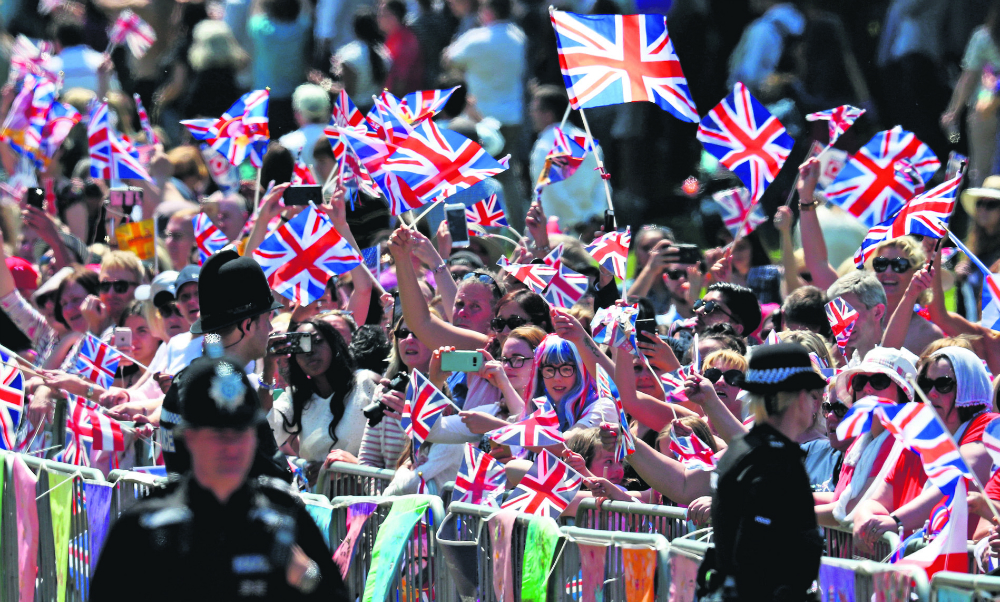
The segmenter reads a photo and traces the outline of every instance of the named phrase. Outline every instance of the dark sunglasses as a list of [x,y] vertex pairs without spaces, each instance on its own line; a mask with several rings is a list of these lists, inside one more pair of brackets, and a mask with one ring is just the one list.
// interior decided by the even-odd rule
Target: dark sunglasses
[[108,293],[113,289],[115,293],[120,294],[126,293],[130,287],[134,287],[139,286],[137,282],[121,280],[117,280],[115,281],[102,281],[98,283],[98,288],[101,293]]
[[889,376],[879,373],[874,374],[859,374],[854,376],[851,381],[851,389],[857,393],[862,391],[869,383],[873,389],[879,391],[887,389],[893,382]]
[[576,366],[572,364],[563,364],[559,366],[546,365],[542,366],[540,370],[543,378],[548,379],[554,378],[558,371],[558,374],[564,377],[573,377],[576,373]]
[[707,316],[717,311],[719,311],[731,319],[739,322],[732,314],[723,309],[721,305],[714,301],[704,301],[704,299],[697,299],[692,306],[693,311],[697,312],[702,308],[704,308],[703,314]]
[[923,376],[919,376],[917,383],[921,390],[928,394],[935,389],[941,394],[948,394],[955,390],[956,386],[956,380],[950,377],[946,376],[939,377],[935,379],[931,379]]
[[738,384],[737,377],[744,377],[744,372],[739,370],[733,369],[725,371],[715,368],[710,368],[703,371],[703,376],[713,383],[715,383],[721,378],[723,378],[725,382],[731,386],[739,386]]
[[849,409],[846,405],[838,401],[832,403],[824,401],[821,405],[821,409],[824,415],[833,414],[838,418],[843,418]]
[[686,270],[680,269],[671,269],[666,271],[667,277],[671,280],[678,280],[682,278],[686,278],[687,274]]
[[411,330],[404,328],[397,328],[394,332],[394,336],[397,341],[401,341],[407,338],[412,334]]
[[521,326],[528,324],[528,320],[520,316],[512,315],[505,319],[501,317],[495,317],[491,320],[490,325],[492,330],[499,333],[503,331],[506,326],[512,330]]
[[518,355],[514,355],[516,356],[508,357],[502,356],[499,358],[502,364],[509,366],[512,368],[517,369],[523,367],[524,363],[533,359],[533,357],[526,357]]
[[891,267],[894,273],[901,274],[906,272],[910,269],[911,265],[909,260],[905,258],[894,258],[892,259],[880,256],[873,259],[872,262],[872,268],[877,273],[882,273]]
[[497,296],[502,296],[500,287],[494,278],[489,274],[473,271],[466,274],[461,280],[463,281],[475,279],[482,283],[490,285],[493,289],[494,294]]
[[1000,200],[978,200],[976,203],[976,209],[991,210],[995,210],[1000,209]]
[[164,305],[166,306],[159,307],[158,310],[161,317],[166,319],[174,316],[183,317],[178,307],[174,305]]

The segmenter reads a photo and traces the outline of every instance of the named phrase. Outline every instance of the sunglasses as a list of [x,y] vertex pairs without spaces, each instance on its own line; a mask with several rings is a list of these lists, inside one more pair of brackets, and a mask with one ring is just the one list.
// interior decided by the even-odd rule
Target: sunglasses
[[856,393],[863,391],[866,385],[869,385],[875,390],[879,391],[887,389],[893,382],[889,376],[879,373],[874,374],[861,374],[855,375],[851,381],[851,389]]
[[466,274],[461,280],[464,281],[475,279],[482,283],[491,285],[496,296],[502,296],[500,287],[494,278],[489,274],[473,271]]
[[117,280],[115,281],[103,281],[99,282],[98,289],[101,293],[108,293],[113,289],[115,293],[120,294],[126,293],[130,287],[134,287],[139,286],[137,282],[121,280]]
[[905,258],[892,258],[880,257],[873,258],[872,263],[872,268],[877,273],[882,273],[891,267],[894,273],[901,274],[906,272],[910,269],[911,265],[909,260]]
[[976,209],[991,210],[989,211],[1000,209],[1000,200],[978,200],[976,203]]
[[401,341],[407,338],[412,334],[413,334],[411,330],[404,328],[397,328],[394,332],[394,336],[397,341]]
[[542,366],[540,370],[543,378],[546,379],[551,379],[555,377],[557,373],[562,376],[567,378],[575,376],[577,370],[575,365],[571,364],[563,364],[559,366],[546,365]]
[[502,356],[499,358],[503,365],[516,369],[522,368],[526,361],[534,359],[533,357],[526,357],[518,355],[514,355],[516,356],[508,357]]
[[944,376],[934,379],[922,376],[918,378],[917,383],[921,390],[928,394],[935,389],[941,394],[948,394],[955,390],[956,386],[956,380],[948,376]]
[[740,322],[733,315],[722,308],[720,303],[713,301],[704,301],[704,299],[698,299],[692,306],[692,311],[697,312],[702,308],[704,308],[703,314],[707,316],[717,311],[719,311],[731,319]]
[[838,401],[834,402],[835,403],[825,402],[821,403],[821,409],[824,415],[833,414],[839,419],[844,417],[849,409],[846,405]]
[[180,310],[174,305],[167,305],[159,308],[158,309],[160,316],[165,319],[173,317],[173,316],[182,317]]
[[491,329],[496,332],[502,332],[506,327],[512,330],[521,326],[528,324],[528,320],[520,316],[512,315],[505,319],[501,317],[495,317],[491,320],[490,325]]
[[739,386],[737,383],[737,377],[744,377],[744,372],[739,370],[733,369],[725,371],[715,368],[710,368],[703,371],[703,376],[713,383],[716,383],[721,377],[729,386]]
[[667,277],[671,280],[678,280],[682,278],[686,278],[687,274],[686,270],[680,269],[671,269],[666,271]]

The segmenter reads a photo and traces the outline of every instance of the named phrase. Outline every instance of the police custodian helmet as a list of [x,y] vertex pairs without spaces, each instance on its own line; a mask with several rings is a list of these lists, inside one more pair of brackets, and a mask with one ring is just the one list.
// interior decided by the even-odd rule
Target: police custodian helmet
[[260,264],[250,257],[240,256],[234,249],[226,248],[212,255],[202,267],[198,281],[200,318],[191,325],[190,333],[197,335],[218,330],[283,306],[275,300]]
[[237,360],[226,357],[211,358],[206,356],[196,359],[185,370],[178,391],[178,398],[181,408],[182,424],[187,427],[244,430],[257,424],[263,417],[257,393],[251,386],[247,377]]

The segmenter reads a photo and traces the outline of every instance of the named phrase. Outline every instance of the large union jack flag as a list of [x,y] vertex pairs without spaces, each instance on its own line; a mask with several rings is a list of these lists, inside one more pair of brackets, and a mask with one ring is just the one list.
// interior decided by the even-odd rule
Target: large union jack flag
[[308,209],[302,212],[269,235],[253,253],[253,257],[261,266],[271,288],[280,294],[303,305],[308,305],[323,296],[325,287],[331,276],[346,273],[361,264],[362,256],[335,229],[327,216],[311,205]]
[[453,131],[439,129],[432,120],[424,120],[384,164],[384,169],[398,176],[401,181],[405,182],[421,201],[425,203],[448,197],[506,169],[476,143]]
[[367,128],[346,128],[340,130],[341,138],[349,149],[348,156],[354,156],[376,186],[378,191],[385,195],[391,215],[398,215],[424,204],[406,182],[396,174],[386,169],[386,161],[397,148],[387,143]]
[[698,129],[697,136],[706,150],[720,161],[726,168],[735,173],[749,190],[753,201],[759,201],[766,188],[775,178],[787,159],[794,142],[778,119],[773,116],[761,103],[754,98],[742,82],[737,82],[732,93],[724,99],[703,118]]
[[572,107],[578,109],[641,101],[652,102],[684,121],[695,123],[699,121],[699,115],[667,29],[667,18],[662,15],[585,15],[551,10],[551,18],[556,34],[560,65]]
[[211,220],[207,214],[200,213],[192,219],[194,227],[194,233],[199,254],[199,265],[203,265],[206,260],[212,255],[226,246],[229,242],[225,235]]
[[725,225],[735,240],[746,236],[761,224],[768,220],[760,203],[752,201],[748,190],[744,186],[714,193],[713,199],[722,209],[722,216]]
[[555,410],[547,406],[535,411],[522,421],[487,432],[487,436],[492,440],[503,445],[513,445],[521,447],[541,447],[563,443],[565,439],[560,432],[558,418]]
[[695,434],[682,437],[678,437],[672,428],[670,433],[671,439],[668,449],[674,453],[686,469],[709,471],[716,470],[716,461],[713,450]]
[[509,226],[503,207],[498,198],[497,194],[492,194],[486,199],[466,208],[466,215],[468,223],[478,225],[484,227],[496,227]]
[[902,209],[885,221],[870,229],[854,257],[855,264],[860,269],[874,253],[876,247],[879,243],[906,235],[915,234],[937,238],[943,238],[948,232],[948,224],[956,202],[956,195],[960,187],[962,176],[960,175],[915,197],[906,203]]
[[829,134],[829,140],[828,145],[833,145],[839,137],[842,134],[853,125],[853,123],[865,113],[865,109],[854,107],[850,105],[843,105],[835,108],[813,113],[806,116],[806,120],[811,121],[819,121],[824,120],[828,122]]
[[141,18],[130,10],[126,9],[121,12],[113,25],[109,34],[109,40],[111,48],[125,43],[136,58],[142,58],[146,52],[155,42],[157,38],[153,29]]
[[433,426],[448,407],[454,407],[449,398],[436,388],[425,375],[417,370],[413,370],[413,381],[408,388],[401,423],[407,435],[413,439],[415,447],[419,447],[427,438]]
[[254,167],[260,167],[269,142],[268,112],[269,92],[265,90],[255,90],[244,95],[218,119],[197,119],[181,121],[195,139],[204,141],[217,151],[226,156],[231,163],[237,166],[248,158]]
[[457,86],[447,90],[425,90],[413,92],[404,96],[399,102],[398,109],[405,120],[409,123],[414,125],[437,114],[446,105],[452,94],[461,86]]
[[619,279],[625,279],[627,258],[631,241],[630,227],[627,226],[624,232],[609,232],[596,239],[585,250],[603,267],[611,272]]
[[546,156],[544,166],[540,173],[535,187],[536,191],[551,184],[562,181],[572,176],[578,169],[586,157],[587,152],[596,149],[598,142],[595,140],[588,145],[586,136],[570,135],[565,132],[558,126],[553,126],[554,132],[553,145]]
[[[891,130],[880,132],[855,154],[850,159],[834,180],[824,191],[827,198],[870,227],[875,226],[900,209],[905,203],[922,190],[924,183],[929,181],[941,164],[931,150],[912,133],[897,126]],[[919,178],[911,177],[914,172]]]
[[453,499],[462,502],[499,508],[496,498],[504,491],[506,484],[505,468],[490,455],[483,452],[470,443],[466,443],[462,464],[455,478]]
[[531,467],[501,506],[506,509],[510,508],[526,514],[556,518],[567,508],[582,485],[582,476],[555,456],[546,450],[542,450]]
[[16,435],[24,405],[24,377],[15,360],[12,356],[0,351],[0,403],[0,449],[15,451]]
[[517,279],[522,282],[535,293],[541,294],[556,274],[556,269],[543,264],[511,264],[503,267]]
[[92,178],[100,178],[113,182],[125,179],[142,179],[152,182],[152,178],[140,163],[138,152],[126,141],[122,139],[111,129],[108,118],[108,103],[101,103],[93,114],[88,129],[90,157],[90,173]]
[[106,389],[111,388],[120,361],[122,357],[119,352],[92,334],[88,332],[80,347],[75,366],[76,373],[84,378]]
[[546,301],[551,305],[555,307],[570,308],[585,295],[589,286],[589,278],[563,265],[560,260],[554,267],[555,272],[542,294]]
[[859,315],[855,309],[840,296],[828,302],[825,308],[826,313],[838,346],[843,354],[855,326]]

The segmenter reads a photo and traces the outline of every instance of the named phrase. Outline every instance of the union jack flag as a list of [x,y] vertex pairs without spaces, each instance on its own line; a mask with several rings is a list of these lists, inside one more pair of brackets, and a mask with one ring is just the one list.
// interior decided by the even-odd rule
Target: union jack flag
[[0,449],[16,451],[15,445],[20,418],[24,407],[24,377],[15,360],[12,356],[0,351],[0,403]]
[[634,355],[638,354],[636,327],[638,319],[638,304],[630,306],[620,307],[615,313],[615,320],[610,346],[625,350]]
[[722,207],[722,216],[725,225],[735,240],[746,236],[761,224],[768,220],[760,203],[752,201],[748,189],[740,187],[715,193],[712,199]]
[[541,450],[532,466],[502,505],[504,509],[510,508],[526,514],[556,518],[567,508],[582,485],[582,476],[555,456],[546,450]]
[[433,426],[442,415],[445,409],[455,406],[446,396],[433,385],[427,377],[418,370],[413,371],[413,382],[408,388],[401,423],[407,435],[412,438],[415,447],[419,447],[427,438]]
[[860,269],[874,253],[876,247],[879,243],[910,234],[918,234],[935,238],[943,238],[948,232],[947,227],[956,202],[956,195],[960,187],[962,176],[959,175],[911,199],[893,216],[869,230],[854,257],[855,264]]
[[589,278],[563,265],[560,260],[554,268],[555,272],[542,294],[546,301],[554,307],[570,308],[585,295],[589,286]]
[[374,105],[366,117],[370,127],[374,129],[379,138],[393,147],[398,147],[413,133],[413,127],[403,116],[399,100],[386,90],[377,97],[373,97]]
[[63,103],[53,102],[47,115],[45,124],[41,132],[40,141],[40,150],[45,157],[51,158],[60,147],[70,133],[73,127],[82,120],[82,115],[72,107]]
[[813,113],[806,116],[806,120],[811,121],[818,121],[825,120],[828,122],[829,134],[829,140],[828,145],[833,145],[842,133],[851,127],[856,120],[865,114],[866,110],[848,105],[843,105],[835,108]]
[[[850,159],[834,180],[824,191],[827,198],[870,227],[880,223],[901,208],[903,204],[917,194],[939,168],[940,163],[931,150],[912,133],[897,126],[891,130],[880,132],[855,154]],[[920,178],[908,176],[911,167]]]
[[453,499],[462,502],[499,508],[496,498],[504,491],[506,484],[505,468],[490,455],[484,453],[470,443],[466,443],[462,464],[455,478]]
[[668,449],[674,453],[686,469],[709,471],[715,470],[717,463],[713,450],[695,434],[682,437],[678,437],[672,428],[670,433],[671,439]]
[[401,181],[405,182],[423,203],[450,196],[506,169],[476,143],[453,131],[441,130],[429,119],[420,124],[392,156],[385,161],[383,168],[398,176]]
[[146,52],[155,42],[157,38],[153,29],[142,19],[130,10],[126,9],[121,12],[113,25],[109,34],[110,49],[125,43],[136,58],[142,58]]
[[120,361],[122,357],[119,352],[88,332],[81,345],[75,365],[76,372],[84,378],[106,389],[111,388]]
[[49,79],[56,81],[57,75],[45,69],[44,65],[51,57],[50,53],[35,45],[24,34],[18,34],[11,48],[11,58],[10,71],[8,79],[9,83],[17,83],[30,74],[36,77]]
[[353,154],[368,173],[380,192],[385,195],[389,203],[389,210],[392,215],[397,215],[421,206],[423,202],[405,181],[387,168],[387,161],[396,148],[378,137],[375,133],[365,129],[341,129],[341,138],[347,145]]
[[981,324],[991,329],[1000,331],[1000,274],[993,274],[985,264],[967,248],[960,238],[949,231],[949,236],[955,244],[983,274],[983,280],[981,305],[982,313]]
[[629,427],[629,422],[616,386],[602,366],[598,365],[596,372],[596,381],[599,399],[610,399],[615,405],[619,422],[619,428],[613,452],[617,461],[622,462],[629,455],[635,453],[635,438]]
[[611,340],[612,332],[614,328],[614,322],[613,307],[597,308],[591,323],[592,338],[599,344],[609,344]]
[[543,259],[544,264],[550,267],[557,268],[561,261],[564,249],[564,244],[560,243],[547,254]]
[[133,96],[142,131],[146,134],[147,142],[150,144],[158,144],[159,140],[157,135],[151,124],[147,113],[144,107],[139,94],[135,93]]
[[56,91],[56,82],[45,79],[41,79],[35,84],[27,114],[29,126],[25,132],[24,146],[26,151],[37,151],[41,150],[43,131],[48,121],[48,117],[52,107],[55,103]]
[[859,316],[857,311],[841,297],[837,297],[826,304],[825,309],[832,330],[841,353],[844,352]]
[[324,132],[332,146],[335,160],[339,161],[345,152],[344,142],[340,138],[340,131],[345,128],[352,128],[365,127],[365,117],[357,108],[346,92],[342,89],[334,105],[330,121]]
[[536,185],[536,190],[568,178],[576,172],[586,157],[588,150],[594,150],[597,145],[596,139],[592,144],[588,145],[586,136],[569,136],[558,126],[554,126],[553,146],[546,156],[544,165],[539,175]]
[[108,451],[125,451],[124,435],[121,425],[118,421],[111,418],[102,412],[100,407],[94,402],[76,396],[75,403],[84,406],[89,416],[93,449]]
[[703,118],[698,128],[697,137],[703,144],[706,151],[718,159],[722,165],[734,172],[749,190],[753,201],[759,201],[766,188],[775,178],[787,159],[794,142],[780,122],[760,103],[752,95],[742,82],[737,82],[732,93],[724,99]]
[[626,275],[626,265],[631,240],[630,227],[627,226],[624,232],[610,232],[603,235],[586,247],[586,251],[603,267],[611,272],[619,279],[624,279]]
[[619,400],[619,393],[615,384],[608,373],[602,366],[598,365],[595,378],[599,398],[604,399]]
[[468,223],[485,227],[494,227],[509,226],[503,208],[498,199],[497,194],[493,194],[486,199],[466,208],[466,215]]
[[667,30],[667,18],[662,15],[583,15],[558,11],[549,11],[556,34],[560,66],[573,109],[589,108],[623,103],[644,101],[653,102],[683,121],[697,123],[699,116],[678,58]]
[[317,183],[316,179],[310,167],[299,159],[296,162],[293,167],[293,172],[291,182],[292,186],[299,185],[316,185]]
[[59,461],[78,466],[90,466],[90,457],[93,447],[93,429],[91,423],[91,414],[88,407],[75,395],[67,394],[67,417],[64,448],[54,457]]
[[837,427],[837,436],[843,441],[855,438],[870,430],[872,421],[875,414],[874,409],[882,405],[895,405],[893,401],[875,396],[870,395],[854,402]]
[[969,566],[967,548],[967,533],[968,517],[966,480],[956,479],[946,494],[946,510],[937,517],[936,525],[940,528],[939,532],[927,546],[900,560],[899,564],[914,564],[924,569],[929,580],[936,573],[941,571],[968,572]]
[[556,274],[556,269],[544,264],[510,264],[502,267],[524,284],[531,290],[536,293],[541,294],[545,289]]
[[205,213],[200,213],[193,218],[194,232],[196,243],[199,253],[199,265],[203,265],[208,258],[226,246],[229,242],[225,235],[211,220]]
[[399,102],[398,109],[407,122],[414,125],[435,115],[442,110],[452,95],[460,86],[456,86],[448,90],[425,90],[413,92],[404,96]]
[[253,253],[253,257],[261,266],[271,288],[280,294],[305,306],[322,297],[325,291],[325,287],[331,276],[346,273],[361,264],[362,256],[335,229],[327,216],[311,206],[270,234]]
[[486,434],[491,440],[504,445],[513,445],[521,447],[542,447],[561,443],[566,440],[559,431],[559,422],[555,410],[546,406],[532,413],[522,421],[490,431]]
[[123,179],[141,179],[152,182],[152,178],[140,163],[138,154],[129,142],[119,138],[109,125],[107,103],[101,103],[92,116],[88,129],[90,156],[90,177],[104,179],[113,183]]
[[913,403],[914,404],[879,405],[876,409],[885,427],[898,439],[911,450],[920,455],[924,470],[929,480],[943,492],[948,490],[961,477],[973,479],[974,475],[960,453],[958,446],[933,407],[929,404]]
[[204,141],[217,151],[226,156],[231,163],[237,166],[248,158],[254,167],[260,167],[269,142],[268,112],[269,92],[265,90],[255,90],[244,95],[218,119],[197,119],[181,121],[195,139]]

